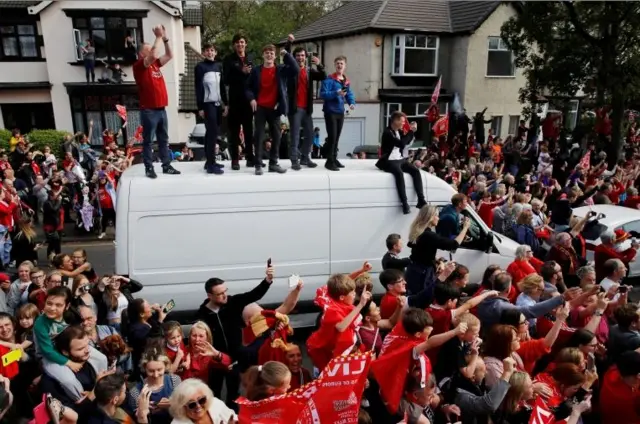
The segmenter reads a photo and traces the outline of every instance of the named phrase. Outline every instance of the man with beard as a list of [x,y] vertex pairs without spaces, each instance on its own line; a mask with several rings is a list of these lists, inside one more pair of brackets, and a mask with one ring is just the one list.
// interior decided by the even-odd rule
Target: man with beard
[[[248,137],[253,137],[253,113],[249,101],[245,95],[245,90],[249,76],[253,67],[253,55],[246,53],[247,39],[243,34],[235,34],[232,40],[234,52],[226,56],[223,61],[223,79],[229,87],[229,96],[228,119],[230,150],[232,161],[232,170],[240,170],[239,159],[240,133],[242,127],[242,132]],[[251,141],[245,144],[246,167],[253,167],[257,165],[263,166],[261,160],[255,162]]]
[[56,337],[55,341],[56,349],[69,360],[80,365],[79,371],[75,372],[75,376],[82,386],[84,390],[84,396],[75,402],[63,388],[59,381],[45,373],[42,377],[41,382],[41,388],[44,393],[50,393],[53,397],[57,399],[65,406],[72,409],[78,413],[81,422],[88,419],[95,410],[93,402],[95,400],[94,389],[98,380],[113,372],[107,371],[99,374],[89,362],[90,352],[89,338],[82,327],[78,326],[69,326]]
[[[288,118],[291,128],[291,138],[290,157],[293,170],[300,170],[302,165],[312,168],[317,166],[310,158],[312,144],[314,135],[312,114],[313,110],[313,81],[323,81],[327,76],[326,72],[318,57],[312,54],[310,65],[307,64],[307,53],[304,47],[298,47],[292,52],[300,69],[297,78],[288,78],[287,87],[289,114]],[[300,150],[299,146],[301,128],[304,132],[304,144]],[[289,41],[284,49],[290,52],[291,44]]]

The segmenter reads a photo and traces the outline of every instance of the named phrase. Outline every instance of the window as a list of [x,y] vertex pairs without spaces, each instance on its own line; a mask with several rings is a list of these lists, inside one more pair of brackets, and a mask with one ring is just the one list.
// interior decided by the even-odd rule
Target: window
[[578,115],[579,101],[577,100],[570,100],[568,105],[567,112],[565,116],[564,124],[566,129],[570,131],[574,130],[577,124]]
[[516,135],[519,127],[520,116],[518,115],[511,115],[509,119],[509,123],[508,132],[509,135]]
[[124,105],[127,109],[127,126],[122,129],[122,135],[117,140],[118,144],[123,145],[128,138],[132,136],[137,128],[141,123],[138,96],[133,94],[75,95],[70,96],[71,105],[73,116],[74,130],[84,132],[88,130],[90,121],[93,121],[93,133],[89,135],[91,145],[103,145],[102,134],[105,128],[116,132],[122,127],[123,121],[118,115],[116,110],[115,105],[119,104]]
[[36,24],[0,25],[0,36],[2,44],[2,48],[0,58],[7,60],[18,59],[18,60],[31,59],[39,59],[40,55],[38,42],[38,38]]
[[407,75],[426,76],[433,76],[437,74],[439,39],[438,37],[423,35],[401,34],[403,35],[395,35],[394,40],[393,75],[403,76]]
[[[413,144],[423,145],[430,140],[431,125],[425,118],[424,114],[427,110],[430,104],[431,103],[386,103],[384,106],[384,119],[383,123],[385,127],[389,125],[389,118],[394,111],[400,111],[406,114],[410,122],[417,122],[418,129],[415,135],[416,140]],[[440,101],[438,105],[442,117],[448,113],[448,103]]]
[[486,76],[515,76],[515,67],[512,53],[500,37],[488,37],[488,54],[487,71]]
[[494,136],[499,137],[501,136],[502,118],[502,116],[492,116],[491,128],[493,131]]
[[[86,46],[88,39],[94,43],[96,60],[125,61],[134,61],[137,47],[142,44],[142,19],[119,16],[93,16],[89,17],[73,17],[73,36],[76,60],[80,61],[83,57],[82,47]],[[133,45],[126,40],[130,35],[133,40]]]

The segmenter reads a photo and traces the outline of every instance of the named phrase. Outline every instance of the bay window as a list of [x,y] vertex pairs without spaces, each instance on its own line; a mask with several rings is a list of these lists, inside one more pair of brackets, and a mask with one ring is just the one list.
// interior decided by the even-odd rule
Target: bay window
[[394,36],[393,71],[392,75],[401,76],[435,76],[437,73],[439,42],[439,38],[435,36],[431,36],[415,34],[399,34]]
[[[73,17],[73,36],[76,60],[80,61],[83,57],[82,48],[86,46],[88,39],[94,43],[96,60],[113,61],[134,61],[137,47],[142,44],[142,18],[138,17],[99,15]],[[127,43],[128,36],[132,39],[134,43]]]

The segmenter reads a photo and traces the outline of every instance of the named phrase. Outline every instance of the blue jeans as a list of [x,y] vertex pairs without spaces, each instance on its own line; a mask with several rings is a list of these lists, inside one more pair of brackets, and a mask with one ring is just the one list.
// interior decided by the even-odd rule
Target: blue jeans
[[143,127],[143,159],[145,168],[153,168],[152,147],[153,137],[154,133],[158,144],[159,154],[163,168],[169,166],[171,162],[171,154],[168,145],[169,141],[168,134],[168,123],[166,111],[163,107],[162,109],[145,109],[141,110],[141,123]]
[[8,232],[8,228],[4,226],[0,225],[0,259],[5,266],[9,264],[11,260],[10,255],[12,247],[12,240]]
[[[302,159],[309,160],[314,135],[313,132],[313,121],[311,116],[307,113],[306,109],[298,108],[294,114],[289,115],[289,121],[291,128],[291,135],[290,158],[292,162]],[[303,145],[299,149],[300,141],[300,130],[302,127],[304,139]]]

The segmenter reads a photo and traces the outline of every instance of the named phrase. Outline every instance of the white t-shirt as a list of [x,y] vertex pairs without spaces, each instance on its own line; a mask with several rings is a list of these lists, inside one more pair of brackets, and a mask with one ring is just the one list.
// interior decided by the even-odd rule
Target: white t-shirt
[[[390,155],[388,160],[400,160],[403,158],[402,153],[398,147],[394,147]],[[400,140],[400,136],[398,131],[396,130],[393,131],[394,137]]]
[[120,293],[118,297],[118,302],[117,307],[115,311],[112,310],[108,311],[107,316],[108,321],[120,320],[122,313],[128,306],[128,301],[124,294]]

